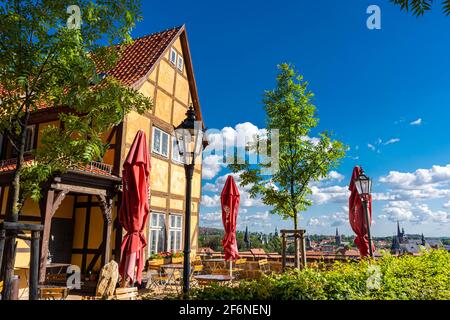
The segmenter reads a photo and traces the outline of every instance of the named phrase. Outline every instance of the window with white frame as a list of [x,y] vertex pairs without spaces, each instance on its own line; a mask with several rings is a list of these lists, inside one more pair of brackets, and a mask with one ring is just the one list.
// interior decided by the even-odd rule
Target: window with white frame
[[178,71],[179,69],[182,73],[183,69],[184,63],[183,59],[181,55],[178,55],[177,65]]
[[154,127],[153,130],[152,150],[155,154],[156,153],[165,157],[168,157],[169,149],[169,134],[163,131],[158,128]]
[[172,251],[174,252],[181,251],[182,247],[181,248],[182,236],[182,217],[183,216],[179,215],[170,214],[169,217],[169,232],[168,251]]
[[[35,130],[36,126],[34,125],[29,125],[31,126],[27,126],[25,134],[25,142],[24,151],[26,152],[30,152],[34,150],[35,148]],[[13,157],[17,156],[17,151],[14,147],[12,153]]]
[[170,56],[170,62],[174,65],[178,64],[177,63],[177,52],[172,48],[171,47]]
[[34,142],[35,130],[35,126],[28,126],[26,129],[26,133],[25,148],[25,152],[31,152],[34,148]]
[[150,217],[149,240],[149,255],[156,253],[165,251],[165,240],[166,236],[165,235],[166,231],[165,224],[165,214],[161,213],[152,212]]
[[182,163],[183,161],[183,157],[180,155],[179,150],[179,149],[176,138],[174,137],[172,137],[172,160],[176,161],[177,162]]

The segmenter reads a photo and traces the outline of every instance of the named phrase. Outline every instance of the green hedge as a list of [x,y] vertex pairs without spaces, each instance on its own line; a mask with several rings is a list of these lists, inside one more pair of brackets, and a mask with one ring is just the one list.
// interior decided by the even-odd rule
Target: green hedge
[[390,255],[385,255],[375,262],[362,261],[351,263],[336,263],[332,268],[326,269],[318,267],[312,267],[302,271],[293,271],[285,274],[269,276],[253,281],[242,281],[233,287],[214,285],[192,290],[191,298],[195,300],[291,300],[445,300],[450,300],[450,253],[443,250],[432,250],[420,256],[412,256],[394,257]]

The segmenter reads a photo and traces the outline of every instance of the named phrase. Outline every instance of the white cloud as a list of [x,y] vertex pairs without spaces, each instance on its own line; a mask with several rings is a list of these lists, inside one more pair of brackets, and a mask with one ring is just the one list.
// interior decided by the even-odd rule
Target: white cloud
[[413,204],[408,201],[393,201],[385,205],[383,209],[384,215],[380,216],[389,220],[393,222],[398,221],[406,221],[418,223],[427,221],[439,223],[450,223],[450,214],[444,211],[435,211],[431,210],[427,204]]
[[376,151],[376,147],[372,144],[370,144],[370,143],[366,146],[373,151]]
[[217,155],[208,155],[203,159],[202,166],[202,177],[205,179],[209,179],[207,180],[214,178],[221,170],[224,166],[223,159],[221,156]]
[[239,173],[230,173],[217,177],[214,183],[208,183],[203,186],[203,191],[215,193],[213,196],[205,195],[202,196],[202,205],[207,207],[211,207],[220,206],[220,194],[229,175],[233,176],[239,191],[240,195],[240,208],[251,207],[259,207],[264,206],[262,202],[261,198],[251,198],[249,192],[250,186],[246,186],[244,187],[240,186],[240,180]]
[[420,118],[414,121],[410,122],[410,125],[415,126],[420,126],[422,124],[423,120]]
[[312,201],[316,204],[323,204],[328,202],[343,203],[348,200],[349,195],[348,186],[340,186],[334,185],[336,186],[331,186],[322,188],[317,186],[312,186],[311,189],[312,193],[311,196]]
[[391,139],[388,141],[384,143],[384,145],[388,145],[397,143],[401,141],[399,138],[394,138],[392,139]]
[[435,165],[430,169],[419,169],[414,172],[405,172],[391,171],[388,175],[380,177],[379,181],[389,186],[392,194],[404,200],[413,199],[420,200],[441,198],[444,197],[450,197],[450,189],[447,188],[450,184],[450,165],[444,166],[439,166]]
[[444,208],[449,209],[450,207],[450,201],[449,201],[443,205]]
[[207,213],[202,213],[200,216],[200,220],[202,220],[202,222],[208,223],[221,221],[222,219],[222,217],[221,212],[209,212]]
[[345,178],[345,176],[341,174],[336,171],[330,171],[327,176],[326,179],[329,180],[336,180],[340,182],[344,180]]
[[210,196],[206,195],[202,195],[201,200],[201,204],[206,207],[217,207],[221,205],[220,200],[220,196],[216,195]]
[[310,218],[307,223],[307,225],[311,227],[320,226],[324,226],[323,221],[322,223],[319,219],[315,218]]

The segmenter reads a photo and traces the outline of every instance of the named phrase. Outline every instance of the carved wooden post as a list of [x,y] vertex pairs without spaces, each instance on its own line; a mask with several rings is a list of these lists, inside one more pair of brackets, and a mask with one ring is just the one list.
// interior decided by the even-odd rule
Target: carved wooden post
[[39,249],[40,235],[40,231],[32,231],[31,244],[30,270],[29,296],[29,300],[38,300],[38,292],[39,270]]
[[53,216],[66,195],[67,191],[64,190],[60,191],[56,194],[56,190],[51,189],[47,191],[46,197],[42,200],[40,208],[41,210],[42,224],[43,222],[44,227],[41,244],[40,268],[39,269],[39,283],[42,284],[45,282],[46,274],[46,268],[48,256],[48,248],[51,229],[51,224]]
[[104,220],[104,228],[103,233],[104,251],[102,257],[102,266],[110,262],[111,248],[111,237],[113,224],[112,215],[112,211],[113,199],[112,195],[103,196],[99,195],[97,197],[99,201],[100,207],[102,211]]

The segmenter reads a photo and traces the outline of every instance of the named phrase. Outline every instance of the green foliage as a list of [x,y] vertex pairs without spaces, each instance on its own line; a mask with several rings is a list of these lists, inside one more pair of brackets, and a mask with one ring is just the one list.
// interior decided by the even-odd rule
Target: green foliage
[[[387,255],[376,261],[370,263],[366,260],[353,263],[337,263],[330,269],[314,266],[302,271],[298,270],[283,274],[264,277],[259,280],[249,281],[241,281],[236,287],[213,285],[193,290],[191,297],[198,300],[292,300],[446,300],[450,299],[450,253],[443,250],[431,250],[418,257],[412,256],[395,257]],[[379,267],[381,276],[379,285],[376,289],[366,285],[372,274],[369,267]]]
[[[431,6],[434,0],[391,0],[394,4],[399,5],[401,9],[408,12],[412,12],[414,16],[420,16],[424,15],[427,11],[431,10]],[[445,15],[450,15],[450,0],[442,0],[441,2],[442,10]]]
[[[130,33],[136,22],[141,20],[139,0],[79,0],[75,2],[67,0],[51,1],[16,1],[11,0],[0,2],[0,88],[1,94],[0,131],[12,142],[21,160],[23,153],[23,139],[30,114],[43,106],[53,106],[58,108],[62,125],[58,128],[49,126],[42,135],[42,147],[37,152],[32,166],[18,170],[20,189],[20,201],[29,196],[36,200],[40,197],[40,185],[52,175],[97,160],[101,160],[107,148],[102,141],[102,135],[121,122],[126,114],[133,109],[141,113],[151,108],[151,101],[136,90],[125,86],[104,73],[116,64],[125,45],[117,46],[117,44],[130,44],[131,38]],[[66,25],[68,15],[66,11],[69,6],[75,4],[80,7],[82,23],[80,29],[69,29]],[[20,207],[20,203],[16,203],[13,207]]]
[[[271,91],[266,91],[264,98],[264,106],[267,116],[268,138],[274,129],[279,131],[279,155],[277,160],[279,164],[279,170],[271,175],[269,181],[263,171],[271,166],[272,162],[263,162],[255,166],[248,164],[232,164],[228,167],[234,172],[239,174],[242,181],[240,186],[250,186],[249,192],[252,197],[261,196],[264,204],[272,207],[271,213],[278,214],[287,219],[294,219],[294,228],[297,228],[297,212],[305,211],[312,203],[308,197],[311,193],[309,186],[310,182],[316,181],[325,176],[333,168],[338,165],[339,161],[345,154],[345,147],[341,142],[331,139],[331,135],[325,131],[313,139],[309,136],[318,123],[316,115],[316,108],[312,102],[313,94],[308,88],[308,83],[288,64],[280,64],[277,79],[277,87]],[[258,145],[266,145],[256,142],[250,149],[256,150]],[[271,142],[267,140],[269,155],[271,150]],[[259,142],[268,139],[261,136]]]

